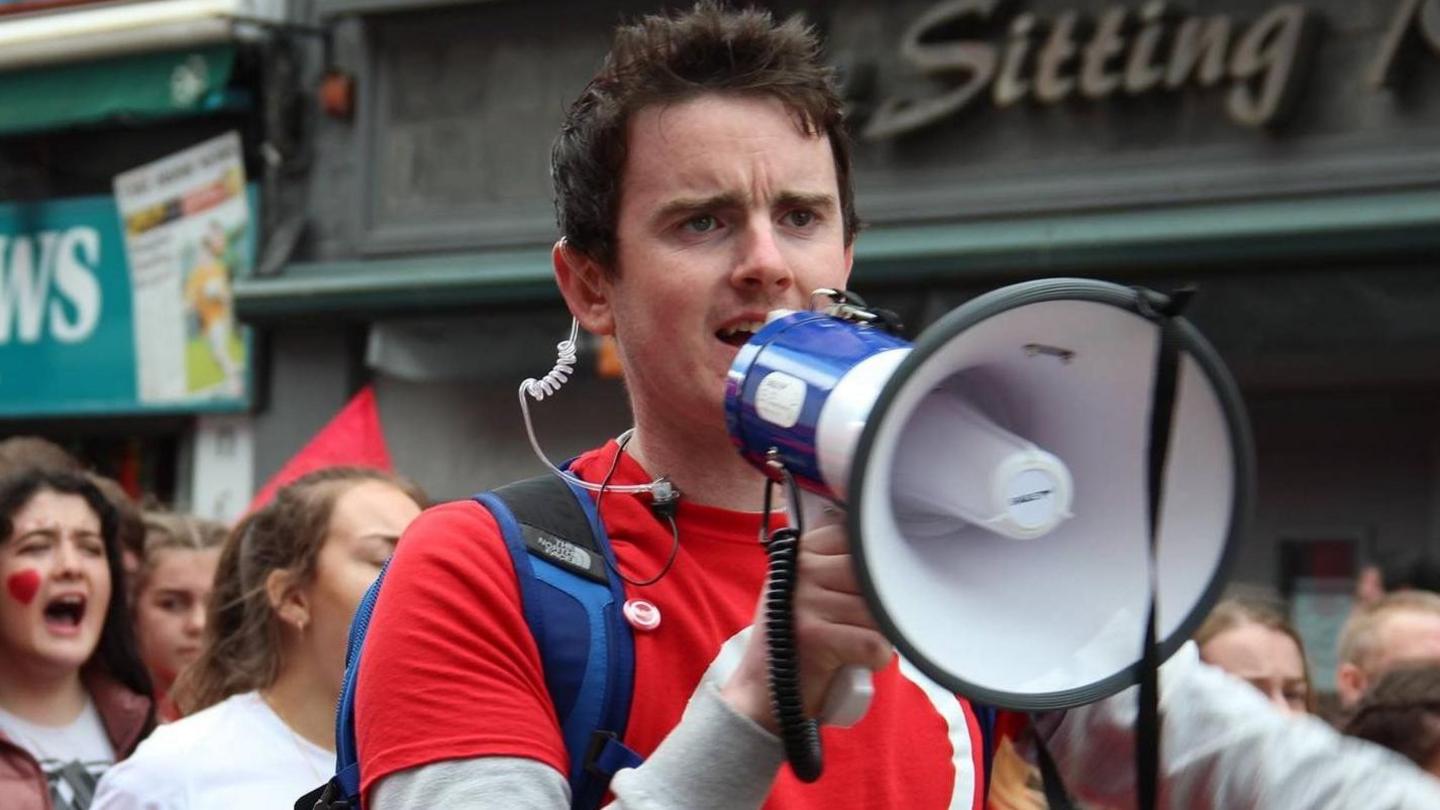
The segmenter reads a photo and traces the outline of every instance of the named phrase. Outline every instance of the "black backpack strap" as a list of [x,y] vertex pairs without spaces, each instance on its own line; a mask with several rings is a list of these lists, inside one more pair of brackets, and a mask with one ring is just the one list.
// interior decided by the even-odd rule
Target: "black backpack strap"
[[[593,504],[588,512],[566,482],[552,474],[511,483],[493,490],[493,494],[503,500],[519,524],[525,545],[529,553],[602,585],[608,585],[611,579],[604,556],[609,551],[608,540],[592,521]],[[590,498],[583,492],[580,497]]]

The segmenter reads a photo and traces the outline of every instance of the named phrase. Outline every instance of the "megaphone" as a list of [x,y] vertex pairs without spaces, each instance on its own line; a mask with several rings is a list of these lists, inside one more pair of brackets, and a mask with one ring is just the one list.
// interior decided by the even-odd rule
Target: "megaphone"
[[802,489],[844,508],[858,578],[873,615],[901,654],[936,683],[969,698],[1016,711],[1054,710],[1090,703],[1138,682],[1154,582],[1156,646],[1163,661],[1191,635],[1220,594],[1226,570],[1247,522],[1253,490],[1253,448],[1238,389],[1215,351],[1183,317],[1172,321],[1179,356],[1153,553],[1146,454],[1161,328],[1151,309],[1155,293],[1093,280],[1051,279],[1011,285],[971,300],[926,329],[913,345],[877,327],[870,313],[837,294],[823,311],[778,312],[742,347],[728,374],[726,401],[727,430],[742,454],[762,470],[782,469]]

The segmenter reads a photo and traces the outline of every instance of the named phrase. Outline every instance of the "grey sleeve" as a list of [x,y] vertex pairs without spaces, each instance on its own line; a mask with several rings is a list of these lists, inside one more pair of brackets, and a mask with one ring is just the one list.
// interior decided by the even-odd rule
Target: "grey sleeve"
[[411,808],[512,808],[516,810],[562,810],[569,807],[570,795],[566,779],[552,767],[535,760],[513,757],[482,757],[468,759],[448,760],[401,771],[383,778],[373,789],[368,806],[378,810],[407,810]]
[[[1315,717],[1289,717],[1276,710],[1248,685],[1200,661],[1194,643],[1187,643],[1161,670],[1161,708],[1164,718],[1161,751],[1162,806],[1186,810],[1246,808],[1304,808],[1308,810],[1416,810],[1440,808],[1440,784],[1407,760],[1378,746],[1343,736]],[[1080,799],[1118,808],[1134,808],[1134,725],[1137,714],[1135,688],[1104,700],[1045,718],[1036,726],[1052,753],[1067,787]]]
[[[747,810],[760,807],[766,797],[783,757],[778,739],[725,705],[711,679],[703,681],[680,722],[641,767],[619,771],[611,785],[615,798],[606,810]],[[375,810],[400,810],[418,807],[472,808],[506,807],[515,810],[563,810],[569,806],[569,790],[566,778],[549,766],[533,760],[510,757],[481,757],[440,762],[391,774],[377,783],[370,801]]]

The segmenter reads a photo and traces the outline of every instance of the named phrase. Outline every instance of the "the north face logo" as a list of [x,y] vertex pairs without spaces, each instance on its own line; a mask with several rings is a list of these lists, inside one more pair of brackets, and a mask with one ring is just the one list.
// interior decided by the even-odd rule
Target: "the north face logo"
[[557,561],[588,570],[592,564],[592,559],[589,552],[571,543],[555,538],[544,535],[538,535],[536,539],[540,552]]

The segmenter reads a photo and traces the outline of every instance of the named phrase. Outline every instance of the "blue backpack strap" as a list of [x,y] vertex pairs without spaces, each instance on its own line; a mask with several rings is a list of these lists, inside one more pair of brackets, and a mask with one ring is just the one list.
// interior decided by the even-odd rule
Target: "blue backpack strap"
[[[622,743],[633,689],[634,656],[632,630],[623,616],[623,583],[609,574],[615,560],[589,494],[551,475],[515,483],[474,497],[494,515],[516,571],[525,616],[541,656],[548,688],[559,719],[570,761],[569,781],[574,809],[589,810],[599,807],[611,778],[620,768],[637,766],[643,759]],[[363,597],[352,621],[346,655],[346,670],[336,714],[336,773],[328,783],[297,799],[294,810],[359,810],[361,774],[355,732],[355,693],[364,640],[388,569],[388,561]]]
[[589,492],[550,475],[518,482],[474,497],[494,514],[515,568],[525,616],[539,651],[548,688],[561,728],[570,762],[569,780],[573,809],[599,808],[611,778],[620,768],[637,766],[642,759],[622,742],[629,715],[634,676],[633,633],[621,610],[625,598],[622,581],[612,573],[615,558]]
[[355,732],[355,701],[357,680],[364,640],[374,611],[375,603],[385,579],[389,563],[387,559],[377,578],[366,591],[352,620],[346,654],[346,668],[336,712],[336,772],[328,783],[299,798],[294,805],[295,810],[357,810],[361,808],[360,785],[360,767]]
[[992,778],[993,762],[996,743],[997,709],[990,705],[971,701],[971,708],[977,721],[981,735],[983,774],[985,795],[987,802]]

